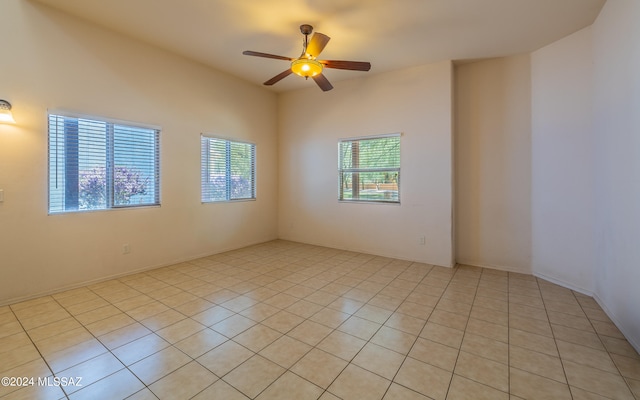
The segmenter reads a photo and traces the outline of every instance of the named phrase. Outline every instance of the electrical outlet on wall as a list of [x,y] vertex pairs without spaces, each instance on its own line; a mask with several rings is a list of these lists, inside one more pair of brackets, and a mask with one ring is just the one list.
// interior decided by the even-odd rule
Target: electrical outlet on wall
[[122,248],[123,255],[124,254],[130,254],[131,252],[131,246],[128,244],[124,244]]
[[418,237],[418,244],[420,245],[424,245],[426,244],[426,240],[425,236],[422,236]]

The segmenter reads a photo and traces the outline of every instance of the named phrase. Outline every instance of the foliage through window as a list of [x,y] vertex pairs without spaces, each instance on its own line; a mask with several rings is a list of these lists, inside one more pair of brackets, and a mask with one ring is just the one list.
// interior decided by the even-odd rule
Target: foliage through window
[[154,205],[159,205],[159,129],[142,127],[90,118],[50,114],[48,123],[49,149],[49,213],[56,213]]
[[201,138],[201,202],[231,201],[236,200],[248,200],[255,199],[255,144],[239,142],[218,138],[203,136]]
[[339,144],[339,201],[357,201],[376,202],[399,203],[400,167],[400,134],[341,140]]

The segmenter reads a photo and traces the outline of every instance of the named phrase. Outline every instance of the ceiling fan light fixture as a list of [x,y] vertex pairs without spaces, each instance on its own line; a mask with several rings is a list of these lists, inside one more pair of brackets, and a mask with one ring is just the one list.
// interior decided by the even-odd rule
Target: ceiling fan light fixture
[[323,67],[321,63],[313,59],[302,58],[294,60],[291,64],[291,70],[296,74],[300,76],[305,78],[312,77],[316,76],[322,73]]

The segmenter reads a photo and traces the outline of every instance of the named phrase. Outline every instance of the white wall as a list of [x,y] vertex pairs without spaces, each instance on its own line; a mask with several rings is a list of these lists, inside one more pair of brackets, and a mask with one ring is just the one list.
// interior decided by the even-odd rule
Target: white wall
[[[0,64],[0,97],[13,103],[16,125],[0,125],[0,189],[4,189],[5,201],[0,204],[0,304],[82,283],[277,238],[277,196],[276,95],[258,87],[77,20],[28,1],[1,1],[0,6],[0,34],[3,38],[3,55]],[[61,109],[161,126],[161,207],[47,216],[47,109]],[[257,201],[229,204],[201,204],[199,184],[199,136],[203,131],[255,142],[257,146]],[[131,255],[122,255],[123,243],[131,244]]]
[[593,27],[594,49],[594,145],[597,150],[594,156],[596,214],[597,266],[595,280],[596,296],[636,349],[640,349],[640,144],[640,40],[640,3],[636,0],[608,0]]
[[[365,76],[349,81],[343,81],[330,92],[322,92],[310,81],[310,88],[282,94],[279,99],[279,236],[285,239],[430,263],[443,266],[452,266],[452,67],[450,61],[382,74]],[[401,131],[401,205],[350,203],[338,203],[337,148],[338,139]],[[419,245],[419,236],[425,236],[426,245]]]
[[536,275],[586,293],[594,293],[593,278],[595,263],[594,228],[594,164],[592,130],[593,95],[592,46],[591,28],[589,27],[532,53],[532,202],[532,238],[533,270]]
[[531,102],[530,55],[515,56],[456,65],[455,115],[456,225],[456,262],[524,273],[531,273]]

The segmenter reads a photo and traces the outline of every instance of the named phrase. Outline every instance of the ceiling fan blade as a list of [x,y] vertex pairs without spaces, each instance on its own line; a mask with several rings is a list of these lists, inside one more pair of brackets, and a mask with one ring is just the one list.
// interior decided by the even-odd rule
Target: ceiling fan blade
[[323,91],[328,91],[332,89],[333,89],[333,87],[326,77],[322,74],[320,74],[312,77],[312,78]]
[[306,54],[314,58],[318,57],[329,41],[330,37],[321,33],[317,32],[313,34],[313,35],[307,46],[306,50]]
[[246,50],[248,51],[243,51],[244,56],[245,55],[261,57],[275,59],[290,61],[294,61],[293,60],[292,58],[266,53],[252,51]]
[[269,86],[274,84],[286,77],[292,73],[292,71],[290,68],[268,80],[264,82],[264,85],[269,85]]
[[318,60],[324,67],[328,68],[348,70],[361,71],[369,71],[372,65],[368,62],[353,61],[333,60]]

